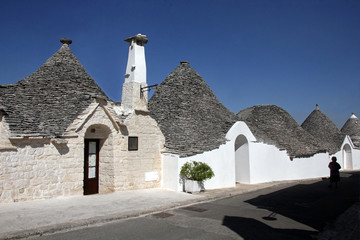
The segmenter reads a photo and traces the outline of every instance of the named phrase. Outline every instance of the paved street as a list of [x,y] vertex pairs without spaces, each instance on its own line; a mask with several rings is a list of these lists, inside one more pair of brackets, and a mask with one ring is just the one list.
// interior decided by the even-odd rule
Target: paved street
[[[264,189],[214,201],[198,204],[185,206],[140,217],[120,220],[113,222],[76,230],[49,235],[44,235],[35,239],[158,239],[244,239],[249,240],[290,239],[317,239],[318,235],[324,228],[331,232],[336,230],[335,220],[355,203],[359,202],[360,191],[360,175],[358,171],[351,173],[342,173],[341,183],[338,189],[328,187],[328,180],[316,180],[304,181],[296,184],[292,183],[273,186]],[[360,239],[359,230],[349,231],[349,238],[340,238],[336,237],[331,239]],[[355,228],[360,226],[358,217],[354,222],[344,220],[346,227]]]

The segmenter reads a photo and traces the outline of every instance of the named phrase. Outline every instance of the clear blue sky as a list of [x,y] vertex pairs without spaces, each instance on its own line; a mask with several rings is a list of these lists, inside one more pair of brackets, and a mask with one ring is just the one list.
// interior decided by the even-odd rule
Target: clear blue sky
[[192,67],[204,78],[221,102],[235,114],[245,108],[260,104],[275,104],[285,109],[301,124],[314,109],[317,102],[321,109],[340,128],[353,112],[360,118],[360,0],[282,0],[247,0],[206,0],[138,0],[134,1],[96,0],[89,1],[71,0],[1,0],[0,13],[0,84],[15,83],[33,72],[61,47],[59,39],[64,37],[72,39],[73,43],[70,47],[74,53],[94,79],[113,100],[120,102],[129,45],[123,39],[139,33],[146,34],[149,39],[146,49],[148,84],[160,84],[173,69],[178,66],[180,61],[189,61]]

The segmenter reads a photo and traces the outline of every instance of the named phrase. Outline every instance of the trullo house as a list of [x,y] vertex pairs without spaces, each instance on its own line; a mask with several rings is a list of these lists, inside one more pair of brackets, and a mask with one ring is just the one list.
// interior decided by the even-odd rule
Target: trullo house
[[319,140],[326,149],[329,154],[337,157],[339,163],[344,170],[360,169],[360,150],[357,146],[356,137],[356,129],[357,125],[356,116],[353,114],[350,118],[345,124],[341,132],[337,127],[324,113],[320,110],[318,105],[316,105],[316,109],[305,119],[301,126],[312,135]]
[[215,173],[215,177],[205,182],[205,189],[232,187],[238,182],[243,183],[257,183],[280,180],[290,180],[328,176],[329,172],[327,166],[330,160],[330,154],[340,147],[337,139],[335,146],[329,146],[325,140],[315,137],[303,128],[283,109],[274,105],[263,105],[255,106],[242,110],[236,116],[223,106],[216,97],[203,78],[192,68],[188,62],[181,62],[179,66],[165,78],[149,101],[149,110],[158,123],[165,137],[165,150],[163,154],[163,187],[179,191],[183,189],[183,184],[179,176],[179,172],[183,164],[190,161],[201,161],[210,165]]
[[346,137],[342,146],[342,154],[341,152],[342,159],[341,163],[344,168],[347,169],[360,169],[360,122],[358,118],[356,117],[354,113],[352,113],[352,114],[341,129],[341,133],[346,134]]
[[146,72],[144,44],[148,43],[145,35],[137,35],[126,40],[129,44],[129,53],[122,98],[122,105],[113,102],[101,89],[86,71],[69,47],[72,41],[68,39],[61,39],[62,47],[33,73],[17,83],[0,86],[0,202],[8,202],[49,198],[61,196],[104,193],[120,190],[161,187],[161,152],[164,142],[163,135],[147,109]]
[[318,140],[326,149],[329,154],[334,154],[340,151],[342,143],[344,139],[345,135],[340,132],[340,131],[332,121],[320,110],[318,105],[316,105],[316,109],[308,116],[302,124],[301,127],[311,134],[313,136],[318,139]]

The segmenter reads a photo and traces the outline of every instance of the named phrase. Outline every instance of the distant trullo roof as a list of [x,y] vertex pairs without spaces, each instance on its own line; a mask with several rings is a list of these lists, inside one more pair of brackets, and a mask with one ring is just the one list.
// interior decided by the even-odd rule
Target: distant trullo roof
[[61,39],[63,44],[59,50],[45,62],[42,66],[29,76],[14,84],[6,85],[0,85],[0,104],[6,113],[5,118],[10,128],[12,136],[32,135],[47,136],[56,136],[61,135],[74,120],[91,102],[93,97],[97,96],[108,99],[106,95],[85,70],[79,61],[74,55],[68,46],[72,41],[68,39]]
[[166,77],[149,101],[149,109],[152,115],[158,123],[165,137],[165,145],[169,152],[176,153],[183,157],[192,155],[217,148],[226,141],[225,136],[229,129],[236,121],[236,115],[223,106],[201,76],[186,62],[182,62],[179,66]]
[[240,111],[237,115],[239,119],[247,124],[254,135],[259,142],[263,142],[267,144],[275,145],[278,149],[286,150],[289,156],[294,157],[308,157],[320,152],[325,152],[326,150],[315,138],[298,125],[296,121],[283,109],[275,105],[257,105]]
[[313,136],[319,140],[328,151],[331,155],[335,153],[341,149],[341,145],[345,137],[340,131],[334,123],[319,109],[318,105],[316,105],[316,109],[308,116],[302,124],[301,127],[311,134]]
[[341,132],[351,137],[351,139],[356,147],[360,147],[360,122],[358,118],[356,117],[354,113],[353,113],[350,118],[349,118],[341,129]]

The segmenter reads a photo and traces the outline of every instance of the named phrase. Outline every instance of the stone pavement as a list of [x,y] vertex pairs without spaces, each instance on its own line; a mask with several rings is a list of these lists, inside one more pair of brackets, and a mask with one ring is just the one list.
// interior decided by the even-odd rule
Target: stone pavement
[[[276,182],[250,185],[240,184],[233,188],[213,190],[208,190],[199,194],[190,194],[159,189],[152,189],[118,192],[107,194],[57,198],[48,200],[40,200],[24,202],[0,204],[0,239],[16,239],[74,229],[121,219],[135,217],[182,206],[224,198],[281,184],[292,186],[300,182],[298,181],[292,181],[290,182]],[[359,225],[359,204],[356,204],[345,213],[345,217],[337,219],[343,224],[336,224],[337,228],[342,227],[341,229],[328,228],[324,232],[320,234],[322,240],[333,239],[353,239],[349,238],[331,237],[338,236],[344,236],[340,233],[346,231],[348,236],[354,236],[359,233],[358,229]]]

